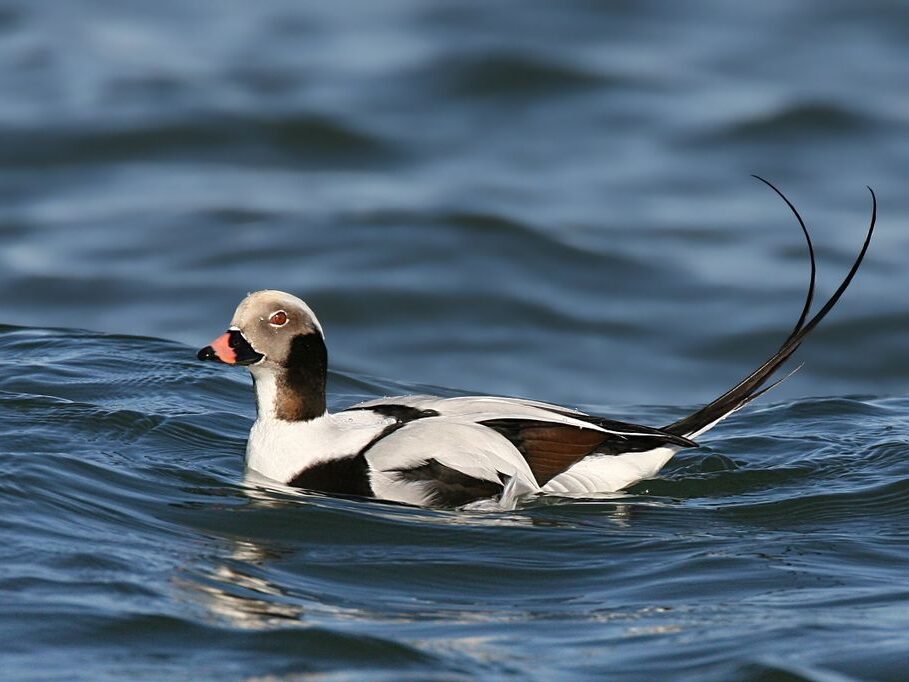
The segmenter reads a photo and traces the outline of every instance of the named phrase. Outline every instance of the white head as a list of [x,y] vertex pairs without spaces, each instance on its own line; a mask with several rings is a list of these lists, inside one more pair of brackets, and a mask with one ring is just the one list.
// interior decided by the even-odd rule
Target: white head
[[327,372],[327,353],[321,326],[311,309],[299,298],[281,291],[265,290],[249,294],[237,307],[228,331],[197,353],[199,359],[218,361],[228,364],[249,366],[256,384],[260,418],[271,417],[288,421],[303,421],[315,418],[325,413],[325,387]]

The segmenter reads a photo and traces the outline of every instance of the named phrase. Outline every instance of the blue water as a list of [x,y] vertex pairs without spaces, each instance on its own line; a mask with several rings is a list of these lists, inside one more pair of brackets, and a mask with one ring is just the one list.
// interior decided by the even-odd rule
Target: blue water
[[[0,445],[0,679],[336,680],[903,680],[909,653],[909,366],[905,359],[909,192],[909,7],[895,2],[633,3],[413,2],[309,4],[294,1],[20,2],[0,3]],[[280,287],[306,298],[326,328],[331,364],[330,405],[407,392],[508,394],[553,401],[644,424],[668,424],[724,391],[770,355],[798,317],[809,275],[804,243],[787,208],[750,173],[773,179],[800,208],[815,236],[821,294],[832,292],[862,242],[873,186],[880,200],[879,229],[865,264],[845,298],[798,353],[798,374],[677,457],[657,479],[590,500],[537,499],[510,513],[425,510],[271,490],[243,479],[243,452],[254,409],[246,372],[196,362],[195,350],[223,331],[237,302],[251,289]]]

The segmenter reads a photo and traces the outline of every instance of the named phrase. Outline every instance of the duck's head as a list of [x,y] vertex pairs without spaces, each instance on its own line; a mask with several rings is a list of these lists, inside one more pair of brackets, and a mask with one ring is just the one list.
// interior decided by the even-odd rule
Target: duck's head
[[325,385],[327,369],[327,354],[321,325],[310,308],[300,299],[288,293],[274,290],[265,290],[249,294],[238,306],[227,331],[197,353],[199,360],[210,360],[227,364],[249,366],[255,380],[260,414],[292,421],[310,419],[325,413]]

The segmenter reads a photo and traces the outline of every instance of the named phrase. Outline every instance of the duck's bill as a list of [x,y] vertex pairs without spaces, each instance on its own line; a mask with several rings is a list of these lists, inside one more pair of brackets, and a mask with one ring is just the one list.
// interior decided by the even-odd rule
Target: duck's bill
[[255,351],[239,330],[231,329],[216,339],[209,345],[201,349],[196,356],[200,360],[209,360],[232,365],[252,365],[264,359],[264,355]]

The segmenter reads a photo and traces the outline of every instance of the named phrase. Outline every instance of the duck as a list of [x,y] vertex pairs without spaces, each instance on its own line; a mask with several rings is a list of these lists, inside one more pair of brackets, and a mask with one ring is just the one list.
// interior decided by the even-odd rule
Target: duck
[[777,351],[744,379],[710,403],[670,424],[656,427],[630,423],[560,405],[515,397],[413,395],[372,399],[333,413],[328,408],[326,392],[328,354],[322,326],[312,309],[299,297],[276,289],[252,292],[239,303],[227,331],[197,353],[198,359],[249,368],[255,389],[256,417],[249,434],[246,452],[247,470],[288,487],[336,496],[367,498],[422,507],[458,508],[489,501],[510,510],[526,497],[544,495],[575,497],[621,491],[640,481],[654,477],[682,449],[698,447],[697,438],[789,376],[767,384],[841,298],[852,281],[868,250],[876,222],[877,202],[872,189],[872,216],[862,248],[845,278],[818,312],[809,318],[815,291],[816,261],[810,234],[797,210],[777,188],[761,178],[784,200],[801,227],[810,260],[810,281],[800,317]]

